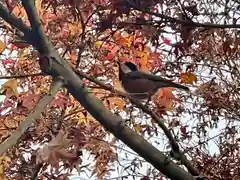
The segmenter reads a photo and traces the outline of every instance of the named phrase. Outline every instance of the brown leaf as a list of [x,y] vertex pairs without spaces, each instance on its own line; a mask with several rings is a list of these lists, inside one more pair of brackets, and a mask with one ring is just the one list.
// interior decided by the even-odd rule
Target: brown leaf
[[22,106],[26,107],[27,109],[31,110],[33,109],[40,98],[40,94],[36,94],[31,92],[27,92],[26,95],[25,93],[21,99],[22,99]]
[[75,150],[71,150],[71,151],[67,149],[71,144],[71,140],[67,138],[68,133],[67,135],[64,131],[60,130],[56,137],[53,137],[51,141],[45,146],[37,151],[36,163],[39,164],[46,162],[50,163],[49,164],[57,166],[59,162],[60,158],[62,160],[75,160],[78,158],[77,151]]
[[194,84],[192,83],[197,81],[197,79],[196,75],[190,72],[185,72],[187,73],[181,73],[180,78],[182,83],[190,84]]

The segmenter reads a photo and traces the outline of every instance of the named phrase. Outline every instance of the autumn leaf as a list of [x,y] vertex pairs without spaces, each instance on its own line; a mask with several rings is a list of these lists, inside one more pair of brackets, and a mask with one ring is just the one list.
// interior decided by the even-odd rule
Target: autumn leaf
[[37,94],[32,92],[28,92],[26,93],[21,97],[22,101],[22,106],[26,107],[27,109],[32,110],[35,106],[37,102],[38,102],[40,98],[40,94]]
[[111,97],[107,98],[107,99],[109,103],[109,108],[113,109],[113,107],[114,109],[116,105],[119,109],[123,109],[124,108],[126,104],[125,101],[118,97]]
[[137,133],[138,133],[142,130],[142,126],[140,124],[136,124],[135,126],[134,124],[134,128]]
[[143,51],[135,51],[136,58],[137,57],[141,59],[140,62],[140,70],[146,72],[148,72],[149,71],[147,67],[148,59],[148,54],[145,50]]
[[54,107],[58,107],[63,109],[66,108],[67,105],[69,104],[68,99],[65,95],[61,94],[59,94],[51,101],[50,105]]
[[173,109],[174,103],[173,101],[176,100],[176,99],[172,92],[173,90],[173,88],[161,88],[157,93],[154,99],[156,104],[160,107],[162,107],[166,108],[167,111],[171,111]]
[[81,112],[81,113],[78,119],[77,125],[88,125],[90,121],[94,121],[95,120],[93,116],[90,114],[86,112]]
[[6,48],[6,44],[2,41],[0,39],[0,53],[2,53]]
[[81,125],[81,124],[85,125],[89,124],[89,120],[87,116],[87,112],[82,112],[78,120],[77,125]]
[[185,72],[187,73],[181,73],[180,77],[181,81],[181,83],[192,84],[194,84],[192,83],[197,81],[197,79],[196,75],[190,72]]
[[2,60],[2,63],[5,65],[13,65],[14,64],[14,60],[12,58],[8,57],[6,57],[6,58]]
[[52,165],[57,166],[60,160],[70,160],[72,161],[77,159],[78,158],[76,150],[70,150],[66,149],[71,145],[71,140],[67,138],[68,134],[61,130],[60,130],[56,137],[53,137],[51,141],[46,145],[42,148],[37,151],[36,163],[39,164],[41,164],[47,162]]
[[18,89],[17,91],[18,84],[16,79],[11,79],[7,81],[3,84],[1,89],[5,91],[6,91],[6,96],[9,97],[13,96],[13,95],[17,97],[19,96]]
[[5,178],[5,174],[4,171],[5,173],[5,169],[11,162],[11,158],[7,156],[1,156],[0,159],[0,177],[1,179],[5,179],[4,176]]

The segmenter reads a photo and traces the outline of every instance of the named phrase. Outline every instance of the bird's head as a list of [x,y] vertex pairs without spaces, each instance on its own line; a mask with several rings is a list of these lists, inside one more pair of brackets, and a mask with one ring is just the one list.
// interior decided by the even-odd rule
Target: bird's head
[[117,61],[120,71],[121,71],[126,74],[127,73],[134,71],[138,71],[138,70],[136,66],[136,65],[131,62],[127,62],[121,63],[118,61]]

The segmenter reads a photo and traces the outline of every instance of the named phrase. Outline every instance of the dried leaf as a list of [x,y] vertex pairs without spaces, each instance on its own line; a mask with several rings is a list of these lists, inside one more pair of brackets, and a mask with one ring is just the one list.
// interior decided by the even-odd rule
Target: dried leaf
[[187,73],[181,73],[180,78],[182,83],[190,84],[194,84],[192,83],[197,81],[197,79],[196,75],[190,72],[185,72]]
[[77,152],[75,151],[68,151],[67,149],[71,144],[71,140],[67,138],[68,133],[67,135],[64,131],[60,130],[56,137],[53,137],[51,141],[45,146],[37,151],[36,163],[39,164],[41,164],[47,162],[52,165],[57,166],[58,166],[60,159],[63,160],[76,160],[77,156]]
[[17,97],[19,96],[19,94],[17,88],[18,84],[16,79],[11,79],[7,81],[2,85],[2,88],[5,92],[6,90],[6,96],[9,97],[13,96],[13,95]]
[[22,101],[22,105],[28,109],[31,110],[35,107],[36,103],[38,102],[40,98],[40,94],[32,93],[33,92],[28,92],[21,97]]
[[142,128],[140,124],[136,124],[134,127],[135,130],[138,134],[142,129]]
[[2,53],[6,48],[6,44],[2,41],[0,39],[0,53]]
[[109,101],[109,108],[114,109],[112,108],[118,107],[119,109],[123,109],[124,108],[126,104],[125,101],[118,97],[110,97],[106,99]]
[[175,96],[172,94],[173,88],[162,88],[161,90],[160,88],[156,95],[155,102],[159,107],[164,107],[166,110],[171,111],[173,108],[174,104],[173,100],[176,100]]

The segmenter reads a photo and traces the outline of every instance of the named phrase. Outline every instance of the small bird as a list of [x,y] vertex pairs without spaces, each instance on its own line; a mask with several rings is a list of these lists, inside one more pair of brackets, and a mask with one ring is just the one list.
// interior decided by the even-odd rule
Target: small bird
[[182,89],[188,91],[189,91],[189,88],[185,86],[175,83],[170,80],[165,79],[159,76],[139,71],[138,70],[135,64],[128,62],[120,63],[118,60],[117,63],[119,67],[119,79],[124,90],[131,96],[135,98],[143,100],[146,99],[150,99],[152,95],[156,93],[159,88],[172,87]]

